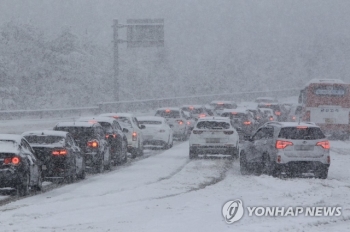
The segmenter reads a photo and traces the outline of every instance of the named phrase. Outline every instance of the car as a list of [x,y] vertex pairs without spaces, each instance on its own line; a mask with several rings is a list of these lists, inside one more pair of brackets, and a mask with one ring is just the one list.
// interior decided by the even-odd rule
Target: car
[[173,131],[173,136],[184,141],[187,140],[191,129],[187,123],[188,118],[187,117],[181,108],[171,107],[167,108],[158,108],[156,111],[155,116],[161,117],[165,118],[165,119]]
[[302,112],[302,106],[300,105],[292,105],[288,114],[287,121],[290,122],[294,122],[299,121],[299,118],[301,118]]
[[278,103],[259,103],[258,106],[258,108],[267,108],[272,109],[273,115],[277,116],[275,117],[277,121],[286,121],[287,119],[287,115],[285,111],[282,111],[282,109]]
[[238,107],[236,103],[232,101],[212,101],[210,104],[210,105],[213,109],[214,113],[216,116],[220,116],[223,110],[226,109],[234,109]]
[[197,120],[200,118],[210,116],[210,115],[206,110],[204,106],[200,105],[184,105],[180,108],[185,112],[189,112],[194,119]]
[[83,153],[85,158],[86,165],[90,167],[94,168],[97,173],[102,173],[105,169],[109,170],[111,167],[111,149],[109,144],[105,138],[105,134],[103,128],[99,123],[95,122],[82,122],[75,121],[71,122],[59,122],[52,130],[59,131],[64,131],[69,132]]
[[237,158],[239,151],[239,136],[235,128],[231,124],[229,118],[223,117],[207,117],[203,118],[200,118],[196,124],[195,127],[191,133],[189,140],[189,158],[192,159],[197,158],[199,154],[204,155],[208,154],[215,155],[225,155],[231,158]]
[[62,179],[70,184],[75,181],[77,177],[84,179],[85,177],[85,160],[84,156],[72,137],[68,132],[48,130],[43,130],[41,131],[28,131],[21,134],[29,143],[35,152],[36,155],[42,164],[42,176],[43,180],[51,180]]
[[100,116],[107,117],[111,117],[117,120],[123,129],[123,131],[127,138],[128,144],[128,152],[131,153],[131,158],[135,158],[143,155],[143,149],[144,151],[143,144],[143,132],[142,130],[146,127],[143,125],[139,124],[136,117],[132,114],[128,113],[107,113],[103,114],[98,115]]
[[146,126],[144,130],[143,131],[144,139],[143,143],[145,146],[149,145],[154,146],[159,146],[163,148],[164,149],[168,149],[172,147],[173,145],[173,131],[167,123],[165,119],[161,117],[151,116],[143,116],[141,117],[137,117],[138,122],[142,125]]
[[230,120],[233,127],[237,130],[239,135],[240,141],[243,140],[244,136],[247,135],[251,135],[254,130],[256,129],[255,121],[253,117],[253,114],[248,110],[244,108],[239,108],[235,109],[226,109],[222,112],[221,116],[224,117],[228,117]]
[[30,188],[40,191],[42,190],[42,185],[41,164],[40,160],[36,157],[35,152],[32,148],[28,142],[22,135],[4,134],[0,134],[0,188],[8,187],[12,188],[16,188],[18,196],[25,196],[29,194]]
[[122,164],[127,162],[127,147],[128,143],[126,135],[123,132],[128,133],[128,129],[124,129],[124,132],[119,123],[117,120],[111,117],[96,116],[91,116],[93,117],[82,117],[77,120],[78,121],[93,122],[98,122],[102,127],[104,131],[105,135],[105,136],[111,147],[111,152],[113,163],[114,166],[118,164]]
[[263,124],[270,121],[277,121],[277,116],[274,114],[272,109],[268,108],[259,108],[259,112],[260,112],[262,116],[262,120],[261,121]]
[[312,172],[316,178],[327,179],[328,171],[330,164],[330,144],[326,137],[318,126],[312,123],[282,122],[270,122],[265,124],[257,130],[255,134],[246,139],[240,153],[240,170],[242,175],[254,173],[272,175],[277,177],[283,174],[292,177],[299,176],[303,174]]
[[203,106],[205,107],[204,108],[206,112],[208,115],[209,116],[214,116],[214,107],[208,104],[207,104]]
[[276,98],[272,97],[258,97],[255,99],[255,103],[276,103],[278,102]]

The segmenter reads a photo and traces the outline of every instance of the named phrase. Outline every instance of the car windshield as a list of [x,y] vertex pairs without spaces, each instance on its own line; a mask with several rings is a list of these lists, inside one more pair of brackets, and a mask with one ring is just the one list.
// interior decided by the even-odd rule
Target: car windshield
[[218,121],[200,121],[202,122],[198,122],[196,127],[199,129],[228,129],[230,128],[230,124],[226,122]]
[[301,140],[314,140],[323,139],[326,137],[325,136],[319,127],[299,127],[301,128],[295,127],[285,127],[283,128],[282,128],[278,136],[280,138],[286,139]]
[[0,140],[0,147],[16,147],[17,145],[16,141],[12,140]]
[[46,144],[63,143],[64,145],[65,139],[65,138],[61,136],[45,135],[27,135],[29,136],[25,136],[25,137],[29,143],[34,144]]
[[160,121],[146,120],[144,121],[139,121],[139,124],[152,125],[160,125],[163,123]]
[[180,112],[177,110],[161,110],[157,111],[155,116],[159,116],[165,118],[180,118]]
[[205,113],[204,109],[202,108],[201,108],[186,107],[182,108],[183,110],[189,112],[193,114],[200,114]]

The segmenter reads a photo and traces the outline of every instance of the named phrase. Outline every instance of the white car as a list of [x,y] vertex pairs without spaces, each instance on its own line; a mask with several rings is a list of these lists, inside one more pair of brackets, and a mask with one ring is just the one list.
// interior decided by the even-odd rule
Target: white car
[[146,128],[145,127],[144,125],[140,125],[136,118],[133,114],[127,113],[106,113],[104,114],[100,114],[100,116],[107,117],[111,117],[115,118],[123,129],[126,128],[127,132],[123,133],[126,135],[128,143],[128,152],[130,152],[132,156],[130,157],[135,158],[137,157],[135,156],[142,156],[143,154],[143,140],[144,142],[142,129]]
[[187,123],[187,119],[188,119],[182,110],[183,109],[177,108],[160,108],[156,110],[155,116],[163,117],[170,126],[172,128],[174,137],[175,137],[179,138],[183,140],[187,140],[189,134],[190,128],[188,124]]
[[146,147],[148,145],[155,146],[160,146],[165,149],[170,149],[173,145],[173,131],[167,123],[165,119],[161,117],[151,116],[143,116],[141,117],[137,117],[139,124],[143,125],[147,126],[146,127],[143,131],[144,140],[143,143]]
[[237,158],[239,153],[239,136],[237,132],[230,122],[230,119],[225,117],[206,117],[204,118],[200,118],[194,128],[190,136],[189,143],[189,159],[197,158],[199,154],[207,155],[205,154],[212,154],[227,155],[233,158]]

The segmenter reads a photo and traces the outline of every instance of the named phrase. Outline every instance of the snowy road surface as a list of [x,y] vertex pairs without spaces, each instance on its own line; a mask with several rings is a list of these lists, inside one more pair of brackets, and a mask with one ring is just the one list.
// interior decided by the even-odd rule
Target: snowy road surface
[[[332,141],[332,161],[328,179],[324,180],[303,178],[287,179],[280,179],[267,176],[241,176],[239,169],[239,160],[232,161],[225,159],[210,159],[188,160],[188,142],[183,142],[166,151],[149,151],[144,158],[136,160],[107,173],[89,176],[86,180],[54,189],[48,192],[25,198],[0,207],[0,231],[154,231],[310,231],[350,231],[350,146],[349,142]],[[247,211],[241,220],[231,225],[226,224],[221,214],[221,208],[227,200],[242,199],[244,206],[278,206],[283,207],[294,206],[342,206],[342,216],[338,217],[249,217]],[[3,124],[0,128],[4,131],[12,126]],[[51,126],[49,121],[43,126]]]

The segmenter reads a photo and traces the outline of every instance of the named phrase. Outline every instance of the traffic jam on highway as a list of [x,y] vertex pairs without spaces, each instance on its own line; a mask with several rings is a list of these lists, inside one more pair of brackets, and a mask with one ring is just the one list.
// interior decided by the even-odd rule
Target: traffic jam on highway
[[331,161],[329,138],[349,139],[350,105],[346,106],[350,102],[349,85],[337,80],[313,80],[300,92],[299,103],[284,103],[270,97],[260,97],[251,102],[213,101],[206,105],[185,105],[177,107],[166,107],[158,108],[153,115],[136,117],[133,113],[105,113],[97,116],[83,117],[71,121],[59,122],[52,129],[26,131],[21,134],[0,134],[0,187],[14,189],[12,193],[22,197],[28,195],[32,191],[41,192],[44,182],[63,183],[73,183],[79,179],[85,179],[87,173],[102,173],[114,166],[126,164],[130,158],[142,157],[146,148],[171,149],[176,141],[184,141],[189,140],[188,155],[189,160],[204,157],[221,157],[239,161],[240,175],[258,175],[265,174],[280,178],[309,176],[326,180]]

